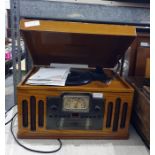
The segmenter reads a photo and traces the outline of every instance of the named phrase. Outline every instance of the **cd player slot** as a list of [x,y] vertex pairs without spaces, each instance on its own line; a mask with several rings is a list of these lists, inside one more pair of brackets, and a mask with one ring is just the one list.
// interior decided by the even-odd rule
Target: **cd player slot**
[[79,118],[80,114],[78,113],[73,113],[71,114],[72,118]]

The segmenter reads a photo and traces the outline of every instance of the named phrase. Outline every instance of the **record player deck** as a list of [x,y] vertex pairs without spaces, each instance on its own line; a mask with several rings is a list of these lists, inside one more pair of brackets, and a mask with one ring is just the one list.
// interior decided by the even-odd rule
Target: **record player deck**
[[[21,20],[20,26],[23,37],[32,57],[34,65],[32,69],[17,87],[18,107],[18,138],[83,138],[96,139],[109,138],[116,139],[123,138],[128,138],[129,134],[128,131],[132,107],[133,88],[118,75],[110,69],[115,65],[132,42],[135,36],[135,28],[131,26],[108,25],[102,24],[81,23],[52,21],[39,21],[38,25],[27,24],[32,20]],[[50,62],[71,63],[81,64],[86,63],[90,66],[88,69],[80,69],[71,68],[65,86],[37,85],[31,85],[27,84],[28,79],[37,72],[40,67],[49,67]]]
[[85,70],[81,71],[83,70],[72,69],[71,68],[70,73],[67,78],[66,83],[65,85],[67,86],[71,86],[87,84],[93,81],[100,81],[106,84],[109,84],[111,80],[111,78],[106,75],[102,69],[103,68],[99,68],[99,67],[94,70],[93,71],[89,70]]

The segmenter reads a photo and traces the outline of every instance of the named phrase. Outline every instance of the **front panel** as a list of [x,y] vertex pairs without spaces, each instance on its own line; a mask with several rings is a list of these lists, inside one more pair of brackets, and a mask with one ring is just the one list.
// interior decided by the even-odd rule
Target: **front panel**
[[79,92],[60,92],[52,96],[51,93],[44,95],[39,95],[37,91],[34,95],[30,93],[24,96],[20,94],[18,97],[18,109],[19,113],[18,116],[19,128],[18,133],[18,137],[25,138],[81,138],[118,138],[128,138],[128,131],[131,112],[132,98],[132,93],[106,93],[102,92],[98,93],[94,92],[83,93]]
[[47,97],[47,103],[46,101],[47,107],[46,123],[46,127],[49,131],[51,129],[62,130],[102,130],[103,126],[103,122],[104,100],[102,94],[100,98],[98,98],[94,97],[91,93],[65,93],[58,97]]

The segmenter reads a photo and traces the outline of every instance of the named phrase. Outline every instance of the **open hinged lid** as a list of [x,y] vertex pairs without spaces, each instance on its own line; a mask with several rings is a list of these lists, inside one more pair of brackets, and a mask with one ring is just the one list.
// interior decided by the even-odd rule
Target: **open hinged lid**
[[31,54],[33,61],[34,65],[49,65],[54,62],[59,63],[87,64],[92,67],[99,66],[106,68],[110,68],[115,66],[120,58],[121,58],[130,45],[134,39],[136,35],[136,28],[132,26],[118,25],[99,24],[87,23],[74,22],[58,21],[40,20],[36,21],[22,19],[20,23],[20,28],[22,32],[24,40]]

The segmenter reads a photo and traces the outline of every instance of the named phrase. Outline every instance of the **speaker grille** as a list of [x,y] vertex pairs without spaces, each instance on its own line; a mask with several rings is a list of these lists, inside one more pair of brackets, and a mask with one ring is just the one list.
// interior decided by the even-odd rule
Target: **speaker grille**
[[127,115],[128,105],[126,101],[123,105],[123,108],[121,121],[120,128],[125,128],[126,119]]
[[113,131],[117,131],[118,129],[118,122],[119,118],[120,110],[121,99],[119,98],[116,99],[115,111],[114,116],[113,127]]
[[30,127],[31,131],[35,131],[36,129],[36,98],[33,96],[31,96],[30,99],[30,124],[31,126]]
[[28,127],[28,104],[27,100],[23,100],[22,103],[22,123],[23,127]]
[[44,102],[41,100],[39,100],[38,105],[38,125],[39,127],[43,127],[44,125]]
[[108,106],[107,119],[106,124],[106,128],[110,128],[111,124],[112,112],[113,108],[113,104],[114,103],[110,102],[109,101]]

